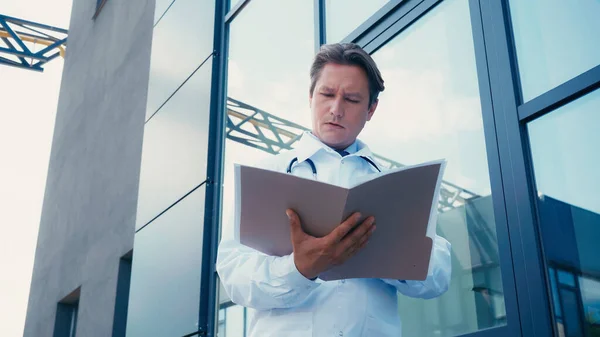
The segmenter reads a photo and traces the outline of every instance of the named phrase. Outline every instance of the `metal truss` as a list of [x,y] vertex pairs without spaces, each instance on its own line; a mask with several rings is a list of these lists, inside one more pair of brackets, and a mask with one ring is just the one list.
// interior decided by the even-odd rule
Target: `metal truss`
[[[226,134],[227,138],[245,145],[273,154],[277,154],[284,150],[291,150],[299,139],[304,131],[309,131],[309,129],[300,125],[281,118],[232,98],[227,99],[227,117]],[[466,203],[481,196],[447,181],[442,181],[438,208],[441,213],[454,208],[462,206]],[[405,165],[377,154],[374,154],[378,162],[388,168],[401,167]]]
[[[45,64],[50,61],[59,56],[64,57],[68,31],[67,30],[28,21],[0,14],[0,56],[0,65],[5,65],[42,72]],[[38,45],[42,46],[36,51]]]

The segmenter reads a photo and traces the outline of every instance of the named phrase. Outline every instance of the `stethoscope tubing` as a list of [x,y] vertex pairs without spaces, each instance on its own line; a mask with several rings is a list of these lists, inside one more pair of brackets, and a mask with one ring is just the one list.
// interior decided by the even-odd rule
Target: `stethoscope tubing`
[[[305,161],[311,168],[312,173],[314,178],[316,179],[317,175],[317,170],[315,165],[313,161],[309,158],[308,157]],[[288,165],[286,172],[291,175],[295,163],[298,162],[298,158],[296,157],[292,159]],[[377,165],[369,158],[365,156],[361,156],[359,157],[366,161],[379,172],[381,172],[381,171]]]

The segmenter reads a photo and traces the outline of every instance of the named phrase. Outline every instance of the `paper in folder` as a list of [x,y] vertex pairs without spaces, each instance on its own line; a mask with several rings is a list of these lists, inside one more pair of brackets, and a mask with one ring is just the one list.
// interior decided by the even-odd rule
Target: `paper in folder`
[[289,221],[284,211],[290,207],[298,213],[305,232],[316,237],[322,237],[328,234],[354,212],[361,212],[363,219],[371,215],[375,217],[376,229],[365,248],[342,264],[320,275],[319,278],[325,281],[354,278],[384,278],[404,280],[424,280],[427,275],[436,229],[437,205],[443,173],[446,164],[445,159],[422,164],[402,167],[367,176],[369,180],[358,183],[347,188],[283,173],[247,166],[235,165],[236,196],[235,223],[242,244],[272,256],[284,256],[292,253]]

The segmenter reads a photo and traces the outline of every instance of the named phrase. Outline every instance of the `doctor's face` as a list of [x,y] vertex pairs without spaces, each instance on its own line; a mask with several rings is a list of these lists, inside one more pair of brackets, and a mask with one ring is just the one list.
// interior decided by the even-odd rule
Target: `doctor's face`
[[373,117],[377,104],[377,100],[369,107],[369,87],[366,72],[358,66],[328,63],[323,68],[309,99],[312,115],[312,132],[325,144],[336,149],[344,149],[353,143],[367,122]]

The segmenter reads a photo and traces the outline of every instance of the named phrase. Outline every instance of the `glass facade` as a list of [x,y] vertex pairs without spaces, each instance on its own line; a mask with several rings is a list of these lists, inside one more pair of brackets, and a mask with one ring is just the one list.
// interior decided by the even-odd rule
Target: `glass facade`
[[[231,24],[229,44],[227,102],[227,136],[224,171],[223,218],[222,237],[232,236],[233,224],[227,221],[234,210],[233,163],[251,164],[256,163],[282,150],[282,144],[276,145],[277,138],[273,132],[259,126],[254,122],[274,123],[276,118],[281,118],[294,124],[310,126],[310,117],[308,104],[309,78],[308,71],[313,55],[314,42],[313,31],[313,9],[312,2],[300,1],[286,3],[276,0],[252,1]],[[280,128],[290,132],[297,132],[292,128],[285,127]],[[284,135],[284,142],[292,138]],[[273,26],[283,27],[273,31]],[[280,41],[276,45],[270,41]],[[257,129],[263,132],[264,139]],[[251,120],[246,117],[255,115]],[[284,50],[286,57],[281,56]],[[295,18],[293,23],[289,18]]]
[[172,0],[156,0],[155,2],[154,23],[155,25],[160,20],[174,1]]
[[208,137],[208,125],[210,102],[212,61],[209,59],[199,68],[172,98],[165,103],[159,112],[145,124],[142,165],[138,201],[137,223],[136,230],[146,224],[183,196],[205,180]]
[[[597,130],[600,125],[600,75],[585,84],[576,77],[599,67],[600,56],[596,41],[598,2],[586,0],[574,4],[557,1],[542,5],[535,2],[462,0],[423,1],[249,0],[234,18],[215,27],[240,1],[157,0],[139,191],[126,336],[166,335],[177,336],[199,334],[205,329],[217,337],[247,337],[254,310],[233,304],[220,286],[210,290],[200,268],[215,262],[206,238],[231,238],[234,234],[233,163],[253,165],[293,148],[300,135],[311,127],[309,99],[309,70],[315,51],[315,32],[324,29],[327,43],[342,41],[359,27],[367,33],[354,40],[370,52],[380,68],[386,85],[374,117],[359,136],[388,168],[443,158],[448,160],[438,206],[438,234],[452,243],[452,279],[448,292],[430,301],[399,296],[397,308],[404,337],[501,336],[551,336],[600,336],[600,251],[595,244],[600,238],[600,177],[596,149],[600,144]],[[216,312],[198,305],[216,291]],[[211,233],[204,233],[205,221],[211,217],[219,226]],[[533,107],[528,102],[543,94],[548,100]],[[567,82],[571,91],[558,93],[551,90]],[[217,166],[224,172],[211,177],[212,167]],[[324,8],[323,23],[314,12]],[[213,38],[222,36],[225,46]],[[524,106],[531,113],[520,115]],[[214,209],[207,217],[203,210]]]
[[158,111],[158,110],[204,60],[212,53],[215,5],[214,1],[176,0],[170,5],[169,9],[155,27],[153,32],[152,51],[146,115],[147,120]]
[[203,185],[135,235],[134,253],[127,327],[127,336],[183,336],[197,331],[201,276],[200,269],[202,261],[202,247],[204,211],[203,205],[205,197],[204,185]]
[[568,2],[557,0],[551,0],[542,2],[514,0],[510,2],[512,20],[514,28],[514,36],[522,88],[523,100],[528,101],[582,73],[600,64],[600,46],[597,33],[600,29],[600,21],[598,17],[600,10],[600,2],[593,0],[583,0],[575,2]]
[[[222,238],[233,237],[233,214],[234,206],[233,163],[254,164],[286,149],[284,144],[291,142],[302,130],[291,125],[306,127],[310,126],[310,118],[308,102],[309,80],[308,70],[314,54],[314,26],[313,1],[302,1],[282,2],[277,0],[251,1],[230,26],[228,69],[227,106],[227,135],[224,170],[223,211]],[[239,308],[226,299],[221,299],[224,324],[218,332],[218,337],[243,336],[237,332],[244,332],[245,320],[243,316],[231,314]],[[283,119],[288,126],[276,125],[278,119]],[[274,126],[278,136],[270,130],[270,126]],[[281,142],[276,136],[283,137]],[[270,41],[279,41],[275,45]],[[286,57],[281,56],[284,50]],[[276,31],[271,27],[279,27]]]
[[468,0],[449,0],[442,3],[374,53],[373,57],[380,69],[386,85],[385,91],[380,95],[378,109],[361,134],[361,139],[367,143],[373,152],[384,157],[391,167],[401,164],[416,164],[445,157],[448,163],[444,173],[437,227],[438,234],[452,243],[453,277],[449,291],[441,297],[427,301],[405,297],[399,298],[399,314],[402,320],[403,336],[455,336],[505,324],[506,315],[490,182],[470,21]]
[[537,206],[546,261],[551,282],[551,288],[555,319],[560,336],[600,336],[600,248],[598,244],[600,240],[600,173],[600,156],[594,155],[600,142],[600,134],[597,129],[600,124],[600,90],[596,90],[528,124],[528,128],[537,194]]
[[340,42],[360,25],[387,3],[391,0],[373,0],[369,1],[355,0],[325,0],[326,24],[326,42],[331,43]]
[[197,334],[199,330],[200,298],[202,279],[203,248],[207,169],[213,66],[213,39],[215,8],[215,1],[177,0],[160,0],[156,2],[147,103],[139,187],[126,331],[127,337],[146,336],[180,336]]

